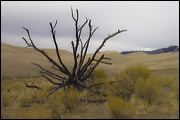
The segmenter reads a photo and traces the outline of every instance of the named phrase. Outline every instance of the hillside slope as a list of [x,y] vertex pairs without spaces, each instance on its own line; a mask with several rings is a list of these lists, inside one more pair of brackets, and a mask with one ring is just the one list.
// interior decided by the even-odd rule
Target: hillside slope
[[[134,64],[141,63],[147,66],[151,69],[159,69],[178,68],[179,66],[179,52],[172,52],[160,54],[155,54],[151,55],[141,52],[124,55],[117,53],[119,52],[113,51],[105,51],[97,54],[97,58],[99,58],[104,53],[106,57],[110,57],[112,59],[111,61],[107,60],[105,61],[108,62],[112,62],[112,65],[101,64],[97,67],[101,69],[103,69],[109,74],[118,72],[122,68],[126,66]],[[1,74],[6,75],[22,74],[26,75],[31,74],[37,74],[39,70],[39,68],[31,64],[32,62],[37,63],[41,65],[45,68],[47,69],[51,69],[52,65],[49,63],[45,57],[33,49],[31,48],[27,48],[11,46],[3,43],[1,43]],[[64,50],[60,50],[60,53],[65,64],[68,68],[68,69],[72,70],[73,62],[73,56],[71,52]],[[55,49],[45,49],[45,50],[48,54],[50,56],[56,61],[58,61],[57,58],[56,54]],[[86,59],[92,56],[92,54],[88,54]]]
[[[11,46],[3,43],[1,43],[1,73],[4,74],[9,74],[7,75],[16,74],[30,74],[34,73],[36,74],[39,70],[39,68],[31,64],[33,61],[33,63],[37,63],[48,69],[50,69],[52,65],[50,64],[49,63],[49,62],[43,55],[36,51],[32,48],[27,48]],[[69,52],[65,50],[60,50],[60,53],[65,64],[69,64],[70,61],[72,63],[71,59],[72,53]],[[53,49],[45,49],[45,53],[46,51],[48,55],[56,61],[58,61],[55,50]]]

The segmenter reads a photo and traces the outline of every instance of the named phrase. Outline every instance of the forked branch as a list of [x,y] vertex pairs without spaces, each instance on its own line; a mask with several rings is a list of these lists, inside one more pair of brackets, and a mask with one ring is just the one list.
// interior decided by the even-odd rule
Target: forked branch
[[[68,69],[68,66],[65,65],[60,52],[58,44],[56,38],[56,31],[55,29],[57,25],[57,19],[54,25],[51,22],[50,25],[51,33],[55,47],[55,51],[58,59],[58,63],[50,57],[44,50],[38,48],[34,43],[31,37],[30,33],[28,29],[24,27],[22,28],[27,32],[28,38],[28,40],[23,37],[22,38],[28,46],[33,48],[47,58],[52,65],[52,67],[55,71],[63,73],[66,77],[63,77],[42,67],[41,65],[35,63],[31,63],[34,65],[40,68],[40,72],[43,77],[51,83],[58,87],[54,88],[54,92],[60,88],[70,87],[68,86],[72,85],[76,87],[81,87],[89,90],[95,93],[100,93],[104,95],[106,94],[98,91],[95,91],[90,88],[105,84],[103,83],[88,85],[84,81],[93,76],[92,74],[96,67],[101,63],[111,65],[112,63],[104,61],[102,60],[111,60],[111,58],[107,57],[105,57],[105,53],[98,58],[97,59],[97,55],[104,46],[106,42],[106,41],[120,33],[121,33],[127,30],[119,30],[116,32],[109,35],[105,38],[104,38],[102,42],[99,46],[95,51],[92,56],[87,59],[86,59],[91,39],[94,34],[98,28],[99,27],[93,28],[92,21],[86,18],[85,22],[80,25],[79,24],[79,12],[77,8],[74,14],[72,7],[71,10],[71,14],[75,24],[75,41],[71,41],[73,56],[73,63],[72,70]],[[81,37],[83,29],[86,25],[88,28],[88,34],[87,38],[84,42]]]

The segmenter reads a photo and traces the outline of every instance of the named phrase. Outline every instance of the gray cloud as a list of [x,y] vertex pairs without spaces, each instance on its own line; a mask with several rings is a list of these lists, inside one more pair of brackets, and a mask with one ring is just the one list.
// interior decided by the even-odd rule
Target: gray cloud
[[[1,4],[1,41],[12,45],[21,46],[26,46],[24,42],[21,37],[23,36],[27,36],[25,31],[21,27],[25,27],[30,30],[35,43],[37,43],[39,47],[44,48],[53,48],[52,38],[50,33],[49,22],[55,22],[55,20],[58,20],[57,33],[58,42],[62,49],[71,50],[70,42],[75,39],[74,36],[74,23],[71,17],[71,11],[70,13],[71,5],[75,9],[79,9],[80,17],[80,22],[81,24],[85,21],[86,17],[92,20],[94,27],[99,27],[97,31],[93,37],[91,45],[90,52],[97,48],[97,44],[110,33],[117,31],[117,29],[127,29],[128,31],[118,35],[107,42],[105,47],[101,50],[117,50],[115,51],[129,50],[133,49],[137,47],[147,47],[154,48],[165,47],[171,45],[179,45],[179,2],[163,2],[159,1],[149,2],[134,2],[130,1],[126,2],[116,1],[112,2],[110,1],[106,2],[96,1],[91,2],[89,1],[74,1],[76,2],[68,1],[46,1],[43,2],[39,1],[25,1],[21,2],[7,1],[3,1]],[[87,34],[87,28],[85,28],[85,31],[82,37],[85,39]]]

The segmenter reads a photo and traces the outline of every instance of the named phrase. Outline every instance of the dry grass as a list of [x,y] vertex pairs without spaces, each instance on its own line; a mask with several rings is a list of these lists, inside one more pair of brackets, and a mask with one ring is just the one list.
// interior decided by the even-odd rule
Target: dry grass
[[[2,118],[40,118],[51,118],[49,119],[56,118],[75,118],[79,119],[84,118],[94,118],[92,119],[101,118],[114,118],[109,109],[104,103],[92,103],[84,102],[76,103],[76,99],[75,99],[74,103],[76,104],[74,108],[76,108],[71,110],[71,112],[67,110],[64,104],[64,92],[60,91],[55,92],[54,94],[47,99],[45,94],[46,90],[44,91],[40,91],[26,88],[22,81],[29,81],[29,84],[34,82],[35,85],[38,84],[42,87],[47,88],[44,86],[49,86],[49,83],[44,81],[42,78],[30,79],[17,80],[13,81],[5,80],[2,81],[1,102],[1,108]],[[176,83],[177,79],[172,79],[175,80],[170,87],[161,85],[160,96],[157,100],[156,104],[149,105],[144,101],[133,95],[130,99],[130,103],[123,103],[126,104],[130,104],[135,105],[135,113],[134,118],[178,118],[179,114],[179,107],[178,109],[179,103],[179,99],[177,96],[177,89],[178,87]],[[84,92],[79,93],[78,98],[87,98],[102,99],[102,97],[100,96],[93,95],[86,91],[82,91]],[[128,107],[124,107],[123,111],[127,111]],[[71,98],[77,98],[72,96],[68,99],[71,101]],[[42,103],[37,101],[41,101],[45,101]],[[37,98],[38,95],[42,97]],[[39,110],[42,112],[36,112]]]
[[159,96],[160,87],[160,83],[157,77],[151,77],[147,79],[139,79],[135,86],[135,89],[137,97],[144,100],[149,104],[155,103],[157,99]]
[[133,104],[129,101],[127,101],[123,99],[120,97],[115,96],[111,95],[110,94],[107,98],[107,100],[106,105],[113,117],[113,118],[118,119],[131,119],[135,117],[135,109],[134,104]]
[[41,108],[40,110],[38,106],[32,106],[30,110],[29,108],[24,108],[21,113],[20,116],[22,119],[52,119],[52,115],[51,110],[46,109],[48,108]]

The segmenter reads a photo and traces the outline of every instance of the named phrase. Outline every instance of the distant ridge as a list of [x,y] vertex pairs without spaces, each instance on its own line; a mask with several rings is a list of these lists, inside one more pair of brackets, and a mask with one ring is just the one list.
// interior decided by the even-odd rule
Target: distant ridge
[[150,51],[137,51],[139,50],[135,51],[131,50],[133,51],[122,51],[121,54],[128,54],[132,53],[143,52],[149,54],[157,54],[171,52],[178,52],[179,50],[179,46],[168,46],[170,47],[157,49]]

